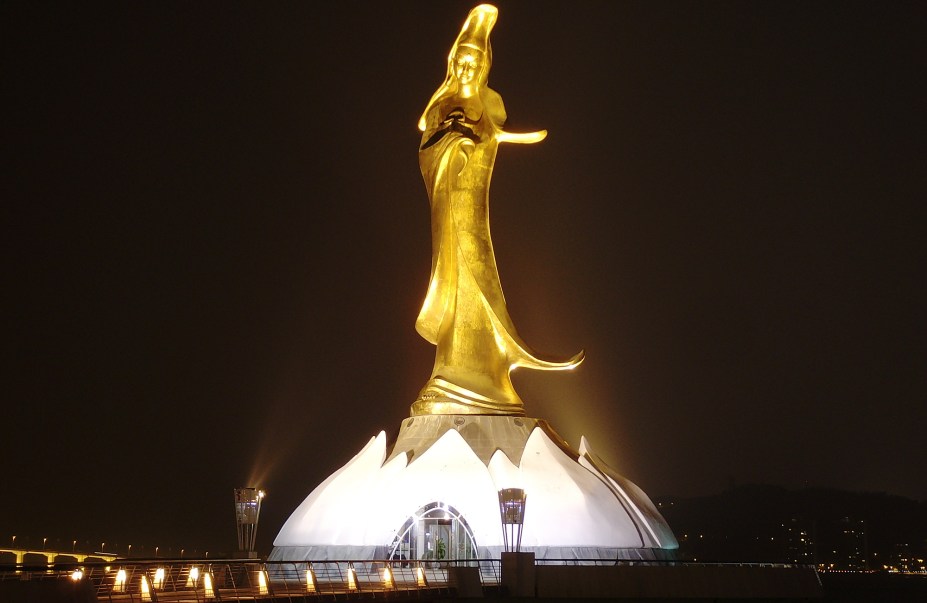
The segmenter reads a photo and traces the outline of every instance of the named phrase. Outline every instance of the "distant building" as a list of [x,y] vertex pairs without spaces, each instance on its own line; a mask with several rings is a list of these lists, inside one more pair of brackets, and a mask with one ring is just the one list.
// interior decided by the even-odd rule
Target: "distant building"
[[841,538],[836,551],[836,568],[850,570],[862,570],[869,569],[866,524],[865,520],[856,520],[849,517],[844,517],[841,522]]
[[785,545],[785,558],[787,562],[805,564],[817,564],[817,558],[815,546],[813,525],[795,518],[781,524],[783,533],[782,538]]

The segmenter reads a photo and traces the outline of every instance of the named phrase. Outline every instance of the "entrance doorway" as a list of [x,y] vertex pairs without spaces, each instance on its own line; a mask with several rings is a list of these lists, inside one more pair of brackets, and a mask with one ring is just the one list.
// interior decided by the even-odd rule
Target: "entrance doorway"
[[398,532],[390,548],[390,560],[449,560],[472,559],[477,557],[477,547],[471,529],[462,515],[453,507],[444,503],[434,502],[424,506],[409,517]]

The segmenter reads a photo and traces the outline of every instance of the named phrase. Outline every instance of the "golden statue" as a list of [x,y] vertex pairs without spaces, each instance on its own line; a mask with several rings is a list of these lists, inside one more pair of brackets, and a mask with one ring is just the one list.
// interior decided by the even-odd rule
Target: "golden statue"
[[506,115],[501,96],[486,85],[492,58],[489,35],[499,13],[495,7],[483,4],[472,10],[450,52],[446,79],[428,103],[418,125],[423,134],[418,158],[430,201],[433,245],[431,277],[426,297],[416,323],[417,332],[437,347],[433,374],[411,407],[412,415],[447,414],[524,415],[523,404],[511,383],[510,372],[518,366],[543,370],[573,369],[583,360],[583,352],[563,362],[542,360],[521,340],[507,311],[491,242],[488,209],[488,190],[499,142],[535,143],[545,139],[546,131],[517,134],[503,131]]

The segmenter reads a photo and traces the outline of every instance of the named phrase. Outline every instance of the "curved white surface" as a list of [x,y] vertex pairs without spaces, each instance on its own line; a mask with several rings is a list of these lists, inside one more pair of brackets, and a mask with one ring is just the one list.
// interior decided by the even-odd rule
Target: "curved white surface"
[[522,543],[523,550],[674,548],[678,547],[668,526],[641,490],[609,469],[591,452],[584,437],[578,461],[567,454],[540,428],[533,429],[520,459],[509,459],[501,450],[492,455],[487,467],[456,430],[450,429],[419,457],[408,463],[408,454],[398,454],[386,465],[387,445],[384,431],[375,437],[349,462],[317,487],[285,522],[273,544],[282,550],[271,556],[280,558],[284,549],[346,548],[356,551],[361,547],[384,554],[408,518],[427,503],[440,502],[454,507],[466,520],[481,551],[499,551],[503,545],[497,493],[501,488],[518,487],[525,489],[527,497]]

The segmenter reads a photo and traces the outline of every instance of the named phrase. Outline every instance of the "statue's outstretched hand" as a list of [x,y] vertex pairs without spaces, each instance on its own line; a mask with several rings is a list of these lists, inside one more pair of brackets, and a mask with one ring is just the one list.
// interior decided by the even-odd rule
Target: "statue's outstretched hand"
[[516,133],[501,131],[496,135],[496,139],[501,143],[506,142],[520,144],[531,144],[539,142],[545,139],[547,134],[547,130],[542,130],[538,131],[525,133]]

